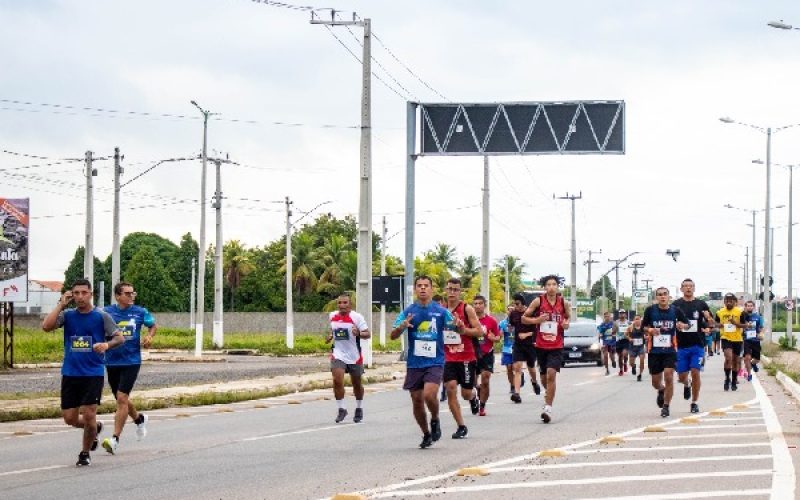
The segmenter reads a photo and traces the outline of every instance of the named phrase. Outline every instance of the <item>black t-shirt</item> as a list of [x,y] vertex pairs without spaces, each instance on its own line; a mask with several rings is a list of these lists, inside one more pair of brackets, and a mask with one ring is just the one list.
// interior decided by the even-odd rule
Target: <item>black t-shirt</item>
[[[523,312],[513,311],[509,314],[508,322],[514,329],[514,344],[525,344],[533,346],[535,339],[535,326],[537,325],[523,324],[522,321]],[[526,333],[528,332],[534,333],[534,335],[523,339],[518,338],[520,333]]]
[[673,305],[683,313],[689,321],[692,332],[686,331],[678,331],[677,335],[678,347],[683,348],[694,346],[705,346],[705,335],[701,330],[707,326],[707,323],[703,311],[710,311],[709,307],[705,301],[696,298],[690,301],[686,301],[683,297],[673,301]]

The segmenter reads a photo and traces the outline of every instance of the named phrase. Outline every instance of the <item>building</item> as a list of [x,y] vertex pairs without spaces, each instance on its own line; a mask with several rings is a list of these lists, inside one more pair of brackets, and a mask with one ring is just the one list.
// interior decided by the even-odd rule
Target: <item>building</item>
[[14,302],[15,313],[20,314],[42,314],[51,311],[56,305],[61,296],[62,292],[63,282],[57,281],[29,280],[28,285],[28,302]]

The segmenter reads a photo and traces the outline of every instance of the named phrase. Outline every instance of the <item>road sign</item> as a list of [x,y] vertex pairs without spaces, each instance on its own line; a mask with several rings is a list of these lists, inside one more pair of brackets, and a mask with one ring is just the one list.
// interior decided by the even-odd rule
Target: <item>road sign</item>
[[[758,299],[763,301],[764,299],[764,294],[763,292],[759,292],[758,297]],[[774,293],[771,290],[770,292],[770,301],[774,301],[775,297]]]
[[388,306],[403,304],[403,290],[404,276],[373,276],[372,280],[373,290],[372,303],[378,305],[382,304]]
[[633,291],[632,297],[634,304],[649,304],[650,290],[646,289],[638,289]]
[[794,301],[791,299],[787,299],[784,304],[786,309],[789,310],[793,310],[795,306]]
[[596,319],[596,301],[592,299],[576,298],[576,304],[577,316],[580,318],[584,318],[594,320]]
[[0,198],[0,302],[26,302],[28,298],[28,249],[29,199],[14,199]]

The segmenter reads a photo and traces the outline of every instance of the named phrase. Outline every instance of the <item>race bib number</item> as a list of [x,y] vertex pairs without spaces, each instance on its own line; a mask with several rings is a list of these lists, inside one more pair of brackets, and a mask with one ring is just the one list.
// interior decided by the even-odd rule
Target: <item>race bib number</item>
[[726,323],[724,326],[724,332],[727,333],[735,333],[737,329],[735,324],[730,323]]
[[348,340],[350,331],[346,328],[337,328],[335,329],[334,330],[334,339],[337,340]]
[[757,335],[757,331],[755,330],[746,330],[745,332],[747,340],[748,339],[755,339]]
[[122,323],[123,324],[118,325],[120,329],[122,334],[126,341],[131,339],[134,335],[136,330],[136,323],[134,317],[126,322]]
[[632,339],[632,344],[635,346],[639,346],[643,345],[643,339],[641,338],[636,338]]
[[547,321],[540,324],[540,333],[554,335],[558,334],[558,326],[556,322],[552,321]]
[[93,340],[91,336],[71,336],[70,340],[71,352],[92,352]]
[[444,330],[444,344],[449,345],[456,345],[462,343],[461,336],[458,332],[450,330]]
[[698,332],[698,321],[693,319],[689,321],[689,325],[685,332],[694,333]]
[[436,357],[436,341],[415,340],[414,347],[414,355],[418,357],[423,357],[432,358]]
[[653,344],[652,342],[653,347],[663,348],[667,348],[672,347],[672,337],[667,334],[661,334],[653,337]]

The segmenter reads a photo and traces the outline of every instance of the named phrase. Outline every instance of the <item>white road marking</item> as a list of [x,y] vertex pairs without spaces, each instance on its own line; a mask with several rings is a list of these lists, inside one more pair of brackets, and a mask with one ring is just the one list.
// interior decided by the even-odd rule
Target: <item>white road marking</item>
[[490,473],[553,469],[562,469],[592,467],[600,467],[630,465],[691,463],[698,462],[731,461],[736,462],[740,460],[761,460],[770,459],[772,455],[766,454],[758,455],[740,455],[718,456],[687,458],[661,459],[636,460],[620,461],[592,462],[569,463],[506,467],[501,467],[488,469]]
[[744,428],[765,427],[767,423],[749,424],[743,424],[739,425],[731,424],[709,425],[705,425],[701,423],[700,425],[687,425],[678,427],[676,426],[668,426],[669,432],[678,431],[691,431],[713,429],[729,429],[733,428],[738,429]]
[[722,437],[731,437],[740,438],[745,436],[750,437],[758,436],[761,437],[768,437],[768,432],[749,432],[747,433],[725,433],[696,435],[692,434],[682,435],[674,435],[658,436],[658,435],[646,437],[629,437],[624,440],[627,441],[639,441],[662,440],[671,440],[690,439],[694,440],[701,439],[714,439]]
[[67,467],[66,465],[54,465],[50,466],[47,466],[35,468],[23,469],[14,471],[2,472],[0,473],[0,477],[35,472],[50,470]]
[[644,452],[656,453],[656,452],[672,450],[703,449],[737,448],[760,447],[766,447],[771,445],[767,442],[753,442],[749,443],[724,443],[718,444],[714,443],[710,444],[700,445],[668,446],[646,447],[627,447],[600,449],[578,450],[569,450],[565,452],[568,454],[583,454],[606,453]]
[[[373,496],[377,498],[387,498],[401,496],[405,497],[486,491],[491,491],[521,489],[534,489],[559,486],[576,486],[597,484],[676,480],[731,477],[760,476],[768,476],[773,474],[772,469],[751,470],[718,472],[661,474],[646,476],[633,475],[627,476],[610,476],[564,480],[536,481],[513,483],[442,487],[444,488],[429,488],[418,490],[408,490],[387,492]],[[675,498],[671,494],[668,498]]]
[[[681,500],[705,498],[736,498],[744,496],[762,496],[770,494],[770,490],[766,489],[753,489],[749,490],[706,491],[697,492],[645,495],[635,496],[615,497],[615,500]],[[575,500],[607,500],[608,496],[601,498],[584,498]]]
[[754,376],[752,382],[756,395],[759,400],[769,434],[773,458],[773,471],[771,499],[795,498],[796,480],[794,467],[781,426],[773,407],[757,376]]
[[742,417],[730,418],[718,417],[720,418],[714,417],[707,417],[702,420],[703,423],[708,422],[732,421],[756,420],[763,420],[762,415],[757,417]]
[[573,387],[576,387],[594,383],[597,381],[595,380],[590,380],[588,381],[582,382],[574,384],[573,383]]
[[308,429],[296,431],[291,431],[266,435],[241,439],[234,442],[247,442],[263,440],[276,438],[295,435],[317,432],[334,429],[340,429],[344,427],[359,425],[352,423],[342,423],[335,425]]

